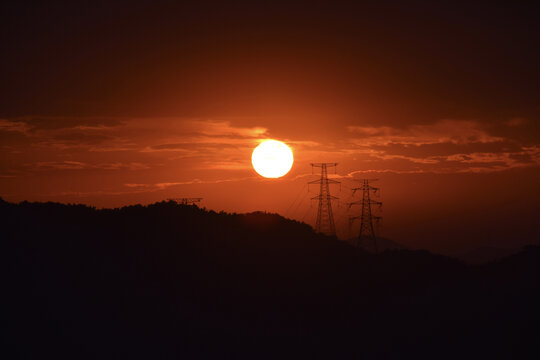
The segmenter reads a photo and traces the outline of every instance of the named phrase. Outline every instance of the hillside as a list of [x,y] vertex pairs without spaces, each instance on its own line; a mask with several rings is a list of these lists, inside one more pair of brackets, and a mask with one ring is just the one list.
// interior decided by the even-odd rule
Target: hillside
[[480,356],[527,357],[538,352],[540,248],[530,247],[515,255],[487,265],[475,266],[424,251],[395,250],[376,255],[368,254],[335,239],[314,233],[308,225],[268,213],[234,214],[220,213],[169,202],[99,210],[85,206],[53,203],[27,203],[13,204],[0,201],[3,263],[7,265],[4,282],[8,336],[6,349],[22,358],[41,358],[48,354],[64,358],[275,358],[353,357],[358,356],[447,358]]

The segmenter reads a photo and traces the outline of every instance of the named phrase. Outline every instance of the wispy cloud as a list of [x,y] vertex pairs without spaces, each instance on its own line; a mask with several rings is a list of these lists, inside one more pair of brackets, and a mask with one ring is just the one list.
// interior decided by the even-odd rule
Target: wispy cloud
[[221,179],[211,180],[203,180],[197,178],[185,181],[175,182],[144,183],[127,183],[123,186],[141,191],[156,191],[165,189],[170,187],[186,185],[201,184],[215,184],[231,182],[238,182],[248,180],[252,180],[254,179],[253,175],[248,177],[242,177]]
[[487,143],[500,141],[504,138],[491,135],[482,127],[481,123],[473,121],[455,120],[442,120],[432,124],[422,125],[412,125],[402,129],[385,126],[380,127],[350,126],[346,130],[358,136],[356,139],[359,144],[367,146],[378,145],[400,144],[409,145],[417,145],[448,143],[457,144],[480,143]]
[[505,125],[512,127],[518,127],[528,123],[527,119],[519,117],[514,117],[504,122]]
[[243,158],[242,154],[248,153],[257,142],[269,136],[267,128],[260,126],[234,126],[230,120],[170,118],[137,118],[129,119],[99,118],[41,117],[30,116],[11,119],[0,119],[0,131],[16,134],[16,138],[10,135],[9,154],[18,154],[29,159],[35,170],[125,169],[129,170],[152,166],[169,162],[188,162],[189,169],[207,169],[244,170],[249,168],[249,164],[239,160]]
[[83,170],[92,169],[115,170],[142,170],[151,168],[148,165],[136,162],[124,163],[117,162],[113,163],[99,163],[95,164],[82,162],[78,161],[51,161],[47,162],[37,162],[33,164],[28,164],[27,167],[36,170]]
[[199,128],[201,133],[209,137],[231,137],[254,138],[259,138],[266,135],[267,129],[263,127],[253,127],[249,128],[241,127],[233,127],[229,121],[200,121],[194,124]]
[[[473,121],[443,120],[432,124],[420,125],[412,125],[405,128],[357,126],[351,126],[346,129],[353,135],[345,146],[349,148],[350,153],[358,155],[364,166],[372,168],[368,171],[430,172],[445,173],[484,172],[501,171],[515,168],[535,166],[539,165],[538,145],[527,146],[512,138],[492,134],[489,127],[481,122]],[[523,119],[516,118],[503,123],[509,127],[521,126],[527,122]]]
[[12,124],[18,124],[22,126],[30,132],[49,131],[63,129],[70,129],[89,130],[96,129],[103,130],[122,125],[126,119],[119,118],[103,117],[79,117],[57,116],[45,116],[34,115],[5,119],[2,120],[7,121]]
[[18,132],[22,133],[26,133],[30,128],[25,122],[21,122],[4,119],[0,119],[0,131]]

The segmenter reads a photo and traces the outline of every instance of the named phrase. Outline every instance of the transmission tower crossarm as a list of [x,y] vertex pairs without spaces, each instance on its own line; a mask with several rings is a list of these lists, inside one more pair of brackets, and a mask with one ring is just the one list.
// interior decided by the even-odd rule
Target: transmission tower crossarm
[[362,218],[359,216],[350,216],[349,219],[349,223],[355,222],[354,221],[354,220],[358,220]]
[[[331,179],[327,179],[323,180],[330,184],[339,184],[342,182]],[[314,180],[307,183],[309,184],[320,184],[322,180],[320,179],[316,180]]]
[[372,205],[377,205],[381,206],[382,204],[382,202],[377,201],[373,200],[369,200],[369,202],[363,200],[361,201],[357,201],[348,203],[349,207],[349,208],[353,205],[362,205],[366,203],[366,204],[368,203]]
[[355,191],[367,189],[374,191],[379,191],[380,189],[381,188],[371,186],[367,184],[361,187],[352,188],[351,190]]
[[353,202],[347,203],[348,207],[349,208],[350,208],[354,205],[360,205],[363,203],[360,201],[356,201],[358,202]]
[[339,164],[337,163],[311,163],[311,166],[317,167],[321,167],[325,166],[327,167],[336,166]]
[[325,195],[327,196],[322,195],[319,195],[312,197],[311,200],[318,200],[322,198],[333,200],[339,200],[339,198],[331,195]]

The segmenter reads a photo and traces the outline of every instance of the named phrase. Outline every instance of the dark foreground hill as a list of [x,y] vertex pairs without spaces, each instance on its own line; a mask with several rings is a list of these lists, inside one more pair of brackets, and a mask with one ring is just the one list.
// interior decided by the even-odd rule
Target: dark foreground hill
[[540,249],[530,246],[518,254],[489,265],[474,266],[423,251],[391,251],[376,255],[367,254],[334,239],[315,234],[309,226],[273,214],[255,213],[242,215],[219,213],[168,202],[110,210],[98,210],[84,206],[52,203],[0,203],[2,262],[4,266],[2,288],[4,341],[2,358],[138,359],[223,358],[406,358],[533,358],[538,355],[539,318]]

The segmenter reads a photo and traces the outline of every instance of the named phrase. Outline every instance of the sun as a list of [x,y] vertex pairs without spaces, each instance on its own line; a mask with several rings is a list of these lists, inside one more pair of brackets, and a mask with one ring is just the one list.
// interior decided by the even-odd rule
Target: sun
[[252,165],[256,172],[262,176],[268,178],[278,178],[283,176],[289,172],[293,163],[293,154],[291,149],[287,145],[280,141],[274,140],[265,140],[254,149],[252,155]]

